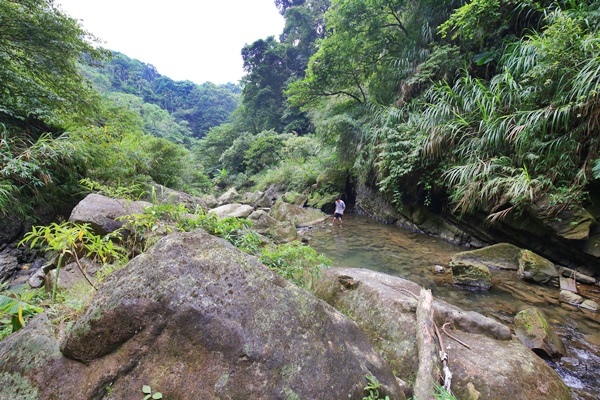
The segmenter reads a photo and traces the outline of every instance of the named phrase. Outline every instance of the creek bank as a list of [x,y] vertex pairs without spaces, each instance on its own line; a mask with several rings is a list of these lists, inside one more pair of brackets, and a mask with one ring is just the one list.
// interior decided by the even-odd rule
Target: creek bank
[[[445,350],[449,357],[449,367],[453,375],[451,388],[458,398],[495,400],[514,399],[571,399],[570,392],[561,379],[547,364],[512,336],[508,327],[474,312],[467,312],[438,300],[433,300],[434,320],[440,328],[449,322],[453,329],[448,333],[471,348],[466,347],[449,336],[444,336]],[[421,289],[419,285],[404,279],[368,270],[349,268],[333,268],[325,271],[324,276],[318,280],[315,290],[316,294],[355,320],[375,345],[400,379],[413,382],[418,366],[418,352],[416,346],[416,319],[417,301],[415,297]]]
[[356,198],[355,210],[359,213],[364,213],[381,222],[392,224],[417,232],[439,237],[458,245],[478,248],[497,243],[510,243],[530,250],[556,263],[597,278],[600,274],[600,226],[598,222],[599,215],[594,215],[582,208],[572,208],[553,213],[547,202],[540,202],[527,213],[516,218],[509,214],[506,218],[489,225],[484,214],[466,215],[458,218],[450,213],[436,212],[420,205],[409,203],[394,208],[390,199],[380,192],[365,185],[358,185],[354,190]]

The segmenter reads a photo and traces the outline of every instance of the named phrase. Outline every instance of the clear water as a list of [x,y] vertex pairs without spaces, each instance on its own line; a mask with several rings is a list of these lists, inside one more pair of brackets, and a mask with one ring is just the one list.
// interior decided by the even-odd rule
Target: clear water
[[[533,305],[543,311],[567,348],[567,356],[558,361],[549,363],[559,374],[570,388],[575,399],[582,400],[600,399],[600,322],[600,315],[588,317],[580,310],[563,308],[558,302],[559,288],[528,284],[518,279],[514,271],[492,270],[493,286],[489,291],[478,292],[457,288],[452,285],[448,264],[453,254],[468,249],[453,245],[443,240],[425,235],[411,232],[395,226],[382,224],[362,215],[346,214],[343,226],[331,226],[331,219],[305,233],[311,246],[333,260],[335,266],[371,269],[411,280],[431,290],[434,296],[464,309],[478,312],[511,326],[514,315],[523,308]],[[596,302],[600,302],[600,288],[596,286],[580,285],[579,289]],[[447,271],[443,274],[434,273],[434,265],[442,265]]]

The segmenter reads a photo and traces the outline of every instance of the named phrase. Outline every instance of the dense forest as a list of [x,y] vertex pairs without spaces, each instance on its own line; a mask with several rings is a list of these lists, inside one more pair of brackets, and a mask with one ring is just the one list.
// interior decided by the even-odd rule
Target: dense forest
[[588,204],[600,177],[598,88],[600,77],[598,1],[538,1],[490,0],[457,1],[349,0],[275,0],[276,5],[286,21],[282,35],[258,40],[241,49],[245,74],[240,83],[219,86],[209,83],[176,82],[159,74],[151,65],[94,46],[94,37],[50,0],[2,1],[3,34],[0,39],[0,72],[2,81],[0,211],[32,216],[31,210],[58,209],[71,194],[83,192],[82,179],[113,187],[140,186],[150,181],[200,194],[228,186],[264,188],[274,184],[288,190],[308,192],[311,205],[320,206],[345,189],[348,181],[379,189],[398,207],[408,202],[459,214],[484,213],[492,220],[523,212],[542,201],[557,209]]

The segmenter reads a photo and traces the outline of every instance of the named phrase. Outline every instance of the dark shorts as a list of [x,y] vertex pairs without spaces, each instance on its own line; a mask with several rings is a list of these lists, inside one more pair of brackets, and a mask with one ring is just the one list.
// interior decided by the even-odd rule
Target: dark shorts
[[334,213],[334,218],[337,218],[342,219],[342,214],[338,213]]

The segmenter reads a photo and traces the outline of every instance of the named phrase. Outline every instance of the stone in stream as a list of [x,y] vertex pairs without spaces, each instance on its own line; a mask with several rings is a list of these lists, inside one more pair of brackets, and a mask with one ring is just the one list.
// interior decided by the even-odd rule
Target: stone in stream
[[528,250],[522,250],[519,260],[519,268],[517,272],[518,277],[532,282],[544,284],[557,281],[559,275],[556,267],[552,262]]
[[230,217],[241,218],[245,218],[249,216],[253,211],[253,207],[245,204],[234,203],[232,204],[226,204],[213,209],[209,209],[209,213],[214,213],[220,218]]
[[579,305],[580,307],[581,308],[590,311],[594,311],[594,312],[598,310],[598,305],[597,303],[589,299],[584,301]]
[[559,297],[560,301],[568,303],[568,304],[577,305],[582,303],[584,299],[580,296],[577,294],[567,290],[561,290]]
[[449,264],[452,270],[452,278],[455,285],[471,289],[484,290],[488,290],[492,285],[491,274],[487,266],[481,263],[474,261],[461,260],[457,261],[453,260]]
[[489,268],[516,270],[519,268],[519,259],[522,249],[511,244],[505,243],[501,243],[475,250],[462,252],[455,254],[451,260],[455,262],[462,261],[476,262],[484,265]]
[[541,312],[535,308],[529,308],[519,312],[515,317],[514,322],[515,328],[515,334],[523,344],[543,357],[558,358],[563,356],[566,352],[565,348],[561,340],[552,329]]

